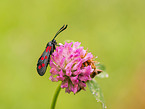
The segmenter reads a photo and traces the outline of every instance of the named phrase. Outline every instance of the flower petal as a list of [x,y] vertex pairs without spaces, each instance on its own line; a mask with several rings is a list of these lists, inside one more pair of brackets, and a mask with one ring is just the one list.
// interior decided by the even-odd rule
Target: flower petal
[[67,69],[66,71],[66,75],[69,76],[73,75],[72,74],[71,69]]
[[73,75],[79,75],[81,72],[81,70],[77,70],[73,72]]
[[79,60],[74,66],[72,69],[73,70],[80,69],[82,65],[82,59],[80,57]]
[[81,87],[82,89],[82,87],[86,87],[86,83],[82,82],[81,80],[79,83],[80,88]]
[[86,82],[88,80],[88,76],[84,75],[80,75],[79,78],[80,80]]
[[92,59],[93,57],[94,56],[90,53],[88,53],[83,59],[83,63],[88,60]]
[[58,67],[58,65],[56,65],[50,58],[50,64],[49,64],[51,68],[55,68],[56,70],[60,69]]
[[62,69],[59,73],[59,76],[55,77],[58,79],[56,80],[60,80],[62,81],[66,78],[62,76],[64,75]]
[[64,67],[65,57],[63,57],[60,61],[60,67],[63,68]]
[[51,81],[56,82],[58,81],[57,78],[55,78],[51,75],[49,78]]
[[73,50],[77,49],[80,45],[82,43],[78,42],[75,42],[73,45]]
[[90,72],[94,72],[93,71],[90,65],[88,66],[83,68],[81,71],[83,75],[90,75],[92,73]]
[[75,84],[73,89],[74,95],[78,90],[78,84]]
[[51,74],[54,75],[58,74],[58,72],[55,68],[51,68],[50,71]]
[[61,85],[61,88],[67,88],[68,86],[68,80],[64,81],[63,81]]
[[71,80],[73,84],[78,84],[79,80],[78,81],[78,76],[74,76],[76,77],[70,77]]

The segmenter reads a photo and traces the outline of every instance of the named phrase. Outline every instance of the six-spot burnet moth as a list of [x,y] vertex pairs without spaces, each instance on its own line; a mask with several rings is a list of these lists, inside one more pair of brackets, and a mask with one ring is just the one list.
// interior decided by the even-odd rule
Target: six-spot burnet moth
[[56,47],[54,47],[58,44],[57,43],[55,39],[59,33],[60,33],[67,28],[67,25],[63,25],[56,34],[52,40],[53,41],[48,42],[46,46],[46,48],[38,60],[37,67],[37,71],[40,76],[43,76],[45,73],[50,60],[50,56],[54,51]]

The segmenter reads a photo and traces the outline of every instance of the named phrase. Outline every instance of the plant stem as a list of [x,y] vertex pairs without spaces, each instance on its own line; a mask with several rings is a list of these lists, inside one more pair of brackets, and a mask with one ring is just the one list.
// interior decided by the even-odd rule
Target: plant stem
[[54,96],[53,99],[51,106],[51,109],[55,109],[55,105],[57,100],[57,98],[61,89],[61,83],[57,88]]

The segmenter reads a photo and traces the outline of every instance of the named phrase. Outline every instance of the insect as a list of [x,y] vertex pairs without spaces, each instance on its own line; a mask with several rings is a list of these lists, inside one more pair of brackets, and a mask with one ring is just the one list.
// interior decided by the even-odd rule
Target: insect
[[57,43],[55,39],[59,33],[60,33],[67,28],[67,25],[63,25],[56,34],[52,40],[53,41],[48,42],[44,51],[38,60],[37,67],[37,71],[40,76],[43,76],[45,73],[50,60],[50,55],[52,55],[52,54],[56,48],[55,45],[56,47]]

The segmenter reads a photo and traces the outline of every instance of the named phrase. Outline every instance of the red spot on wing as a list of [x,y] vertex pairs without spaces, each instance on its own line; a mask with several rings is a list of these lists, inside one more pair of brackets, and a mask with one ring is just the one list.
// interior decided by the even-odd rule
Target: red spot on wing
[[43,63],[42,66],[43,67],[46,65]]
[[49,57],[45,56],[45,60],[46,59]]
[[41,69],[41,65],[40,66],[39,64],[38,69]]
[[41,60],[44,60],[44,57],[41,57]]
[[49,46],[46,48],[46,52],[48,52]]
[[46,49],[46,52],[48,52],[48,49],[50,53],[51,47],[52,46],[48,46]]
[[51,45],[49,48],[49,53],[51,49]]

